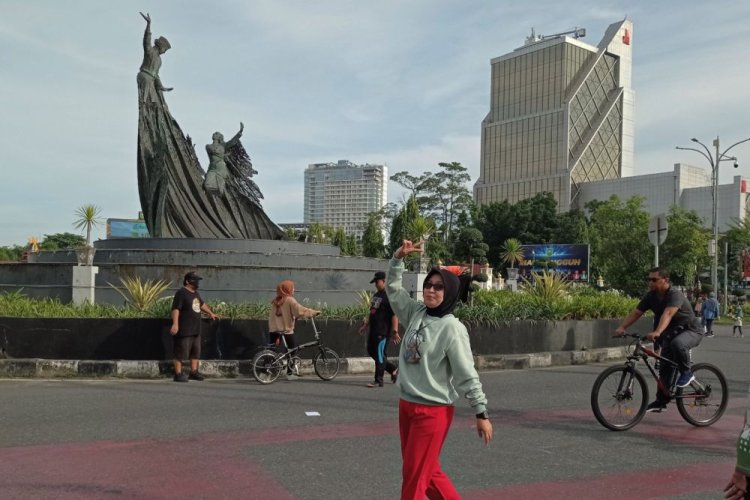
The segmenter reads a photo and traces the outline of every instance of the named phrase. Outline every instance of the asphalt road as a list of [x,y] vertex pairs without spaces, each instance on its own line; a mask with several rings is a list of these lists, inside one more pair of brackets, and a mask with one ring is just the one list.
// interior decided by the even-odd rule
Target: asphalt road
[[[162,498],[377,499],[398,498],[400,489],[400,453],[397,424],[398,390],[388,383],[383,389],[366,389],[369,377],[340,377],[329,383],[310,375],[298,381],[261,386],[251,379],[211,380],[181,384],[165,381],[103,380],[0,380],[0,498]],[[728,412],[711,428],[695,428],[683,421],[673,406],[664,414],[648,414],[634,430],[614,433],[597,424],[588,405],[591,386],[604,364],[517,371],[484,372],[482,376],[495,429],[495,440],[486,448],[475,434],[473,412],[463,400],[457,403],[456,418],[442,453],[442,464],[465,499],[532,498],[621,499],[632,498],[718,498],[733,469],[735,441],[744,419],[750,375],[750,339],[730,338],[730,327],[719,327],[717,338],[707,339],[694,353],[694,359],[718,364],[729,380],[731,397]]]

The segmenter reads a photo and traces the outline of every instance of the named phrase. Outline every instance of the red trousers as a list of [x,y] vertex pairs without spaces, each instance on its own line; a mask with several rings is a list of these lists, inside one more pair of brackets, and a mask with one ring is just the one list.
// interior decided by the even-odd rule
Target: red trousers
[[407,402],[402,399],[399,403],[399,424],[403,464],[402,471],[402,485],[401,500],[424,500],[425,496],[431,500],[461,499],[459,495],[446,474],[440,469],[439,456],[453,418],[454,406],[431,406]]

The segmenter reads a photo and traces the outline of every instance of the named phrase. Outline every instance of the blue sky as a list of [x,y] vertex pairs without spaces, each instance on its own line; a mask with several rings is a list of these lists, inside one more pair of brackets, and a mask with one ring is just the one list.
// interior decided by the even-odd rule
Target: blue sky
[[[435,169],[439,161],[458,161],[468,167],[473,181],[478,177],[480,125],[489,107],[490,60],[521,46],[533,26],[539,35],[586,27],[586,42],[596,46],[608,25],[629,15],[633,23],[633,84],[636,102],[635,174],[669,171],[676,162],[708,166],[696,153],[675,151],[674,145],[689,146],[693,136],[708,144],[718,135],[725,146],[750,136],[750,64],[750,2],[663,1],[659,2],[569,1],[383,0],[378,2],[289,0],[105,2],[100,0],[0,0],[0,245],[22,244],[30,237],[73,230],[74,209],[88,202],[101,206],[104,217],[134,217],[140,211],[136,179],[137,103],[136,75],[142,58],[141,38],[145,24],[138,11],[151,13],[154,36],[166,35],[173,47],[163,58],[161,79],[176,90],[166,95],[170,110],[185,132],[192,137],[204,168],[207,164],[204,146],[217,129],[230,137],[242,121],[245,125],[243,141],[259,173],[254,179],[266,197],[262,206],[276,223],[302,220],[303,172],[308,164],[346,159],[359,163],[387,163],[390,173],[406,170],[416,174]],[[741,168],[722,164],[721,183],[738,173],[750,177],[750,142],[733,149]],[[403,193],[391,182],[389,200],[397,202]]]

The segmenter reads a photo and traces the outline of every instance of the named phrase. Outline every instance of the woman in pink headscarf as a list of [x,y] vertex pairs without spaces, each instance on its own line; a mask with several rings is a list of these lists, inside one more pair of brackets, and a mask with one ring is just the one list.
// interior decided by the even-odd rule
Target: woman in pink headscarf
[[[320,311],[308,308],[299,304],[294,297],[295,286],[293,281],[289,280],[285,280],[277,285],[276,297],[271,302],[271,308],[269,314],[269,329],[271,342],[281,346],[286,351],[282,341],[282,335],[286,343],[286,348],[293,348],[297,345],[293,337],[296,318],[309,318],[318,315]],[[287,380],[294,380],[299,377],[293,373],[291,365],[287,365]]]

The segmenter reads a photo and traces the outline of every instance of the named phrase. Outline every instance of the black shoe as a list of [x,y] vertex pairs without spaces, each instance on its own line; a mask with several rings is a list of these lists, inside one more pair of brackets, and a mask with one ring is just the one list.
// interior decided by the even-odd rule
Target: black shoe
[[659,413],[663,411],[666,411],[667,407],[667,405],[666,404],[661,402],[657,400],[647,405],[646,413],[647,412],[654,412]]
[[711,338],[715,336],[713,331],[707,333],[706,337]]
[[187,377],[191,380],[202,381],[206,378],[202,375],[202,374],[197,371],[193,372],[192,370]]
[[390,375],[391,379],[391,382],[395,384],[397,381],[399,370],[397,367]]
[[178,373],[180,374],[175,374],[173,380],[175,382],[188,382],[188,375],[187,375],[184,373]]

